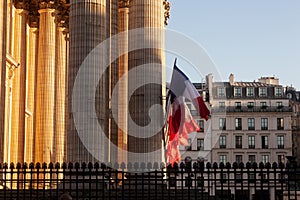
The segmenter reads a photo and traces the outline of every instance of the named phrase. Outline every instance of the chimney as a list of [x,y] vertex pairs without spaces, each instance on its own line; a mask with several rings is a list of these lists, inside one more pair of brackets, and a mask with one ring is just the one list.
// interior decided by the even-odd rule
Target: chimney
[[235,84],[234,83],[234,75],[231,73],[229,77],[230,86],[231,85]]

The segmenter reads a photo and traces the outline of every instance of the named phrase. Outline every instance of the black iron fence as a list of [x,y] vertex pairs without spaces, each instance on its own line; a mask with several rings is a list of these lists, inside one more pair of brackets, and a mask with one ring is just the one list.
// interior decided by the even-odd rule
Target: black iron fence
[[300,178],[300,171],[295,163],[290,162],[286,165],[282,163],[265,164],[261,163],[225,163],[206,163],[198,161],[193,163],[189,162],[184,162],[177,165],[164,167],[166,165],[156,163],[125,165],[124,163],[120,165],[116,164],[82,163],[42,164],[38,163],[22,164],[2,164],[0,167],[0,199],[58,199],[63,194],[67,193],[71,195],[73,199],[208,199],[244,199],[242,200],[251,199],[275,200],[286,199],[300,199],[300,192],[299,188]]

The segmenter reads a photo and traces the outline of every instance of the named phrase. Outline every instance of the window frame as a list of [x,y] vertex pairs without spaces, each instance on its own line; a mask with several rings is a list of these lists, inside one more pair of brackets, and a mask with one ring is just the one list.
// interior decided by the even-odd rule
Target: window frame
[[280,149],[284,149],[284,136],[282,135],[278,135],[277,138],[277,148]]
[[254,88],[252,87],[247,87],[246,91],[247,89],[247,96],[249,97],[253,97],[254,95]]
[[236,136],[235,137],[235,148],[238,149],[242,149],[242,136],[238,135]]
[[225,87],[219,87],[218,90],[218,97],[225,97],[226,95]]
[[204,139],[200,138],[198,138],[197,141],[197,150],[200,151],[204,151]]
[[248,118],[247,123],[248,121],[248,130],[255,130],[255,118]]
[[222,149],[226,149],[227,146],[226,135],[220,135],[219,140],[219,148]]
[[277,130],[284,130],[284,118],[282,117],[278,118],[277,119]]
[[255,149],[255,136],[251,135],[249,135],[248,138],[248,148],[251,149]]
[[261,118],[261,130],[268,130],[268,118]]
[[262,162],[265,164],[267,163],[270,162],[269,157],[269,155],[262,155],[262,158],[261,156],[262,160],[261,158]]
[[235,130],[242,130],[242,118],[235,118]]
[[282,97],[283,95],[283,91],[282,87],[275,87],[275,89],[274,93],[276,97]]
[[226,118],[219,118],[219,130],[226,130]]
[[259,87],[259,97],[267,97],[267,87]]
[[264,135],[265,136],[261,136],[261,146],[262,144],[261,148],[264,149],[268,149],[269,147],[269,137]]
[[234,96],[237,97],[241,97],[242,95],[242,88],[240,87],[234,87]]

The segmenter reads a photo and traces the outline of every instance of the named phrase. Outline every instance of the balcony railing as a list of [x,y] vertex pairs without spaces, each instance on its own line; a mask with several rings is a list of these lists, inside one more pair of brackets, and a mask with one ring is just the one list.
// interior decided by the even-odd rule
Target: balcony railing
[[221,112],[292,112],[292,107],[285,106],[281,107],[275,106],[269,106],[265,107],[257,106],[251,107],[253,106],[243,106],[239,107],[233,106],[229,106],[225,107],[213,107],[211,111],[216,113]]

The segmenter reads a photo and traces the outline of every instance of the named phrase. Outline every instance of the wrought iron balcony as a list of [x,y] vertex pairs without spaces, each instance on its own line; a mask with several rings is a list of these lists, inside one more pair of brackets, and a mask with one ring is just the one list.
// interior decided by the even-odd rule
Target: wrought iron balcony
[[242,106],[238,107],[234,106],[229,106],[225,107],[216,107],[211,109],[212,113],[232,112],[292,112],[292,107],[286,106],[281,107],[275,106],[264,106],[266,107],[258,106]]

